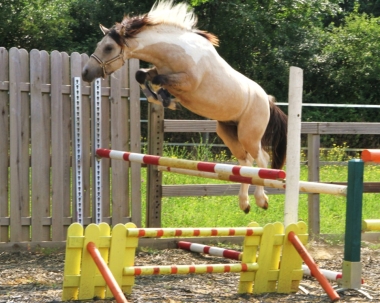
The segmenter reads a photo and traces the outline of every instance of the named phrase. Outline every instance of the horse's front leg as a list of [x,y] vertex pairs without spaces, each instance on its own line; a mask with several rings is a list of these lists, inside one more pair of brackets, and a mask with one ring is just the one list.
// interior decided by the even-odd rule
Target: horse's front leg
[[135,76],[136,80],[139,84],[148,101],[155,104],[162,105],[169,108],[173,110],[177,109],[176,103],[172,101],[170,95],[168,91],[161,87],[155,92],[155,88],[151,88],[149,84],[154,77],[158,75],[156,68],[155,67],[151,69],[141,69],[136,72]]
[[196,89],[197,83],[196,78],[192,77],[187,73],[181,72],[183,73],[174,73],[165,75],[159,74],[155,76],[152,80],[152,84],[159,85],[173,93],[175,95],[176,93],[180,94],[182,92],[188,92],[192,90]]
[[[216,131],[218,135],[236,158],[238,159],[240,165],[245,166],[251,167],[253,163],[253,159],[245,150],[241,143],[239,142],[237,134],[237,125],[230,124],[221,122],[218,121]],[[250,185],[246,183],[242,183],[240,187],[238,198],[239,198],[239,206],[246,214],[249,213],[251,207],[249,201],[248,191]]]

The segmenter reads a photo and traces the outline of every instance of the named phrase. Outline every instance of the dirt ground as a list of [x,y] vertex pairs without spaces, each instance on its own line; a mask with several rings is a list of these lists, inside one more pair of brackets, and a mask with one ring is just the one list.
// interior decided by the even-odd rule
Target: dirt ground
[[[163,302],[168,303],[191,302],[229,302],[233,303],[248,302],[331,302],[314,278],[304,277],[300,286],[308,292],[299,291],[295,294],[288,295],[280,294],[248,295],[237,295],[237,289],[239,278],[239,274],[230,273],[228,274],[154,276],[137,277],[136,282],[131,295],[127,296],[128,301],[136,303],[145,302]],[[37,252],[20,251],[16,252],[0,252],[0,303],[22,302],[35,303],[45,302],[56,303],[61,302],[64,261],[64,252],[43,251]],[[372,300],[354,290],[347,290],[341,293],[341,302],[380,302],[380,246],[365,243],[362,248],[363,278],[365,282],[363,286],[373,298]],[[136,265],[153,265],[220,263],[235,262],[231,260],[173,249],[158,251],[140,251],[136,259]],[[317,243],[310,243],[308,249],[320,267],[326,269],[341,271],[343,255],[343,247]],[[95,302],[115,302],[111,300],[98,300]]]

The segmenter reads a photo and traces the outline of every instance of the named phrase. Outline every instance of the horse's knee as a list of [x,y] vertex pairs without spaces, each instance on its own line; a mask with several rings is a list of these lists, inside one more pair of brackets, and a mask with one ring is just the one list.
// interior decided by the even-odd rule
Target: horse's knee
[[169,80],[167,76],[165,75],[155,75],[157,76],[153,77],[152,82],[153,84],[158,85],[167,85],[169,82]]

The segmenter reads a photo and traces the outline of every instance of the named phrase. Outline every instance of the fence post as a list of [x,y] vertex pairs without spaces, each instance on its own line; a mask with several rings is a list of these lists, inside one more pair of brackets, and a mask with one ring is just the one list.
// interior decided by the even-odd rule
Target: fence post
[[[147,203],[146,226],[149,227],[161,227],[161,210],[162,188],[162,173],[158,170],[156,166],[148,165],[147,168]],[[148,154],[162,156],[164,135],[163,125],[164,121],[164,107],[150,103],[149,102],[148,109]]]
[[284,216],[284,222],[285,226],[298,221],[299,186],[300,170],[300,141],[301,127],[303,80],[303,70],[297,67],[290,67],[289,84],[289,97],[288,120],[288,130],[287,139],[288,143],[286,151],[286,168],[289,173],[286,179],[285,203]]
[[[308,134],[308,154],[307,158],[308,162],[308,182],[320,182],[320,166],[319,162],[320,152],[319,153],[320,145],[320,134]],[[312,193],[308,195],[308,233],[312,236],[320,234],[320,194]]]
[[344,253],[342,285],[343,288],[356,289],[360,289],[361,285],[361,275],[362,267],[360,260],[361,238],[362,205],[363,195],[363,186],[364,162],[360,159],[356,159],[348,161],[348,177],[347,192],[346,215],[345,242]]

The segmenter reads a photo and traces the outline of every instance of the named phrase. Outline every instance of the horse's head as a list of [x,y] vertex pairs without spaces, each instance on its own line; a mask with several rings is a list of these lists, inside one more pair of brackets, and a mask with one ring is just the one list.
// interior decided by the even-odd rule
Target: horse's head
[[116,22],[116,25],[109,29],[100,24],[100,27],[104,35],[103,39],[98,44],[94,52],[83,69],[82,74],[83,81],[92,82],[95,78],[104,77],[111,74],[123,66],[126,59],[130,58],[130,45],[126,45],[124,34],[124,28],[122,24]]

